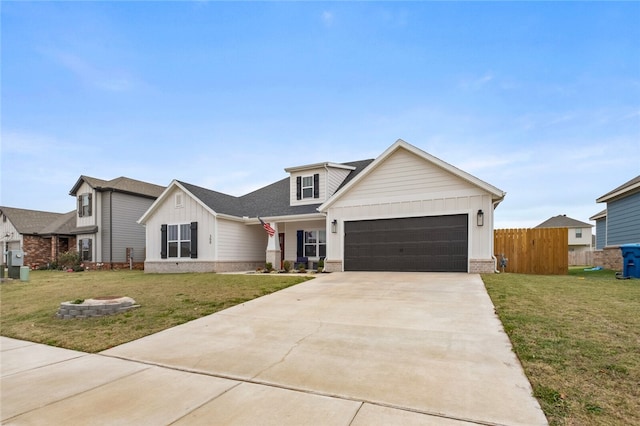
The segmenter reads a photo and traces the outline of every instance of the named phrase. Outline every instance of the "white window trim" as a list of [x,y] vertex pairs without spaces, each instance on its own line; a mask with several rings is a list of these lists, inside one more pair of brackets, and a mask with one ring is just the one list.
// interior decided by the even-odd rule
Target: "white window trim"
[[[308,176],[302,176],[301,189],[301,198],[304,199],[313,199],[314,197],[314,178],[313,174]],[[310,180],[311,184],[309,185],[305,185],[305,181],[306,179]],[[305,195],[305,189],[310,191],[310,195],[306,196]]]
[[[191,252],[186,256],[182,256],[182,243],[188,242],[190,248],[191,242],[191,238],[190,231],[191,233],[190,223],[179,223],[175,224],[167,224],[167,258],[173,259],[190,258]],[[170,244],[172,243],[177,243],[177,256],[171,256]],[[189,239],[182,239],[182,226],[186,226],[189,231]],[[173,226],[177,227],[177,239],[170,239],[171,232],[170,230]]]
[[[305,229],[304,231],[303,250],[304,256],[313,259],[320,259],[321,255],[320,254],[320,246],[325,246],[325,258],[326,256],[326,250],[327,242],[326,229]],[[316,233],[316,243],[307,243],[307,233],[314,232]],[[308,256],[306,250],[307,246],[315,245],[316,256]],[[320,241],[320,231],[325,233],[324,237],[324,241],[322,244]]]

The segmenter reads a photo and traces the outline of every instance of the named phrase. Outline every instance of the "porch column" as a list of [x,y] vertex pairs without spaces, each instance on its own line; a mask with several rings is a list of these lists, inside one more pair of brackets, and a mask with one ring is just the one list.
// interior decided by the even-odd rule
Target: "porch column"
[[268,223],[275,231],[274,235],[268,237],[268,241],[266,251],[266,263],[271,263],[275,270],[280,270],[281,251],[280,249],[277,223],[273,222]]

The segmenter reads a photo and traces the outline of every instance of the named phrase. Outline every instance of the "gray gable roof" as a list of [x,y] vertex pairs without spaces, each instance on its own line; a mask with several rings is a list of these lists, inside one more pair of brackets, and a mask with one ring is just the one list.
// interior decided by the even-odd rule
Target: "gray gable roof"
[[534,228],[556,228],[561,227],[572,228],[576,228],[593,227],[593,225],[573,219],[564,215],[559,215],[548,219]]
[[71,190],[70,195],[77,195],[77,192],[82,184],[82,182],[86,182],[90,186],[97,191],[110,191],[110,190],[138,195],[150,198],[157,198],[161,195],[165,188],[165,187],[125,177],[119,177],[108,181],[100,179],[82,175]]
[[[288,177],[242,196],[237,197],[204,188],[181,181],[177,181],[202,202],[215,212],[240,217],[246,216],[250,217],[265,216],[263,217],[284,216],[317,213],[317,209],[321,204],[298,205],[294,206],[290,205],[290,178]],[[345,179],[340,187],[348,182],[374,160],[362,160],[342,164],[355,167]]]
[[32,210],[8,207],[0,207],[0,211],[7,217],[20,234],[34,235],[35,234],[45,235],[58,234],[69,234],[75,223],[75,210],[64,214],[58,213]]

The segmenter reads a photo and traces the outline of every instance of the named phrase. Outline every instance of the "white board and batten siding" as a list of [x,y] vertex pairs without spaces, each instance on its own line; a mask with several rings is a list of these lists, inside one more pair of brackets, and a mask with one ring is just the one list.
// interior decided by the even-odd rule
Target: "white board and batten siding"
[[76,193],[76,211],[78,210],[78,206],[77,201],[78,197],[85,194],[92,194],[92,212],[91,216],[86,216],[80,217],[76,214],[77,223],[77,227],[85,227],[98,225],[101,221],[100,215],[102,208],[99,195],[90,185],[85,182],[83,182],[78,189]]
[[161,225],[184,224],[198,221],[198,255],[197,259],[185,258],[180,258],[180,262],[247,262],[264,261],[267,236],[263,228],[259,225],[247,225],[240,221],[214,215],[207,207],[184,192],[176,186],[168,195],[165,202],[150,216],[146,224],[147,261],[158,261],[173,262],[176,258],[166,259],[161,259]]
[[6,255],[4,255],[4,250],[18,250],[22,249],[23,245],[23,237],[7,217],[4,217],[0,222],[0,236],[4,236],[0,249],[3,253],[3,257],[1,258],[3,266],[6,263]]
[[[181,262],[203,259],[214,259],[216,254],[214,240],[216,222],[214,216],[200,203],[185,193],[179,188],[175,187],[169,194],[165,202],[161,203],[157,210],[148,219],[146,223],[146,242],[147,250],[146,261],[163,261],[167,259],[161,259],[161,225],[186,224],[193,222],[198,222],[198,259],[180,258]],[[181,204],[176,203],[177,198],[181,200]]]
[[[327,257],[331,259],[341,259],[343,246],[342,241],[345,221],[368,220],[394,218],[467,214],[469,219],[469,259],[486,259],[492,256],[492,239],[493,207],[491,194],[445,169],[441,168],[406,150],[399,149],[341,196],[328,210],[327,224],[337,218],[340,231],[335,234],[328,233]],[[480,227],[476,226],[476,215],[478,210],[483,210],[485,226]]]

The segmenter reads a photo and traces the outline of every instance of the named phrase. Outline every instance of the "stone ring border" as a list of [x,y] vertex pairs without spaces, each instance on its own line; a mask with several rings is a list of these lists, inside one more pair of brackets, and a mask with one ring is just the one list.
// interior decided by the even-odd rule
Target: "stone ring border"
[[82,319],[112,315],[128,311],[139,307],[133,298],[128,297],[98,297],[84,300],[82,303],[75,303],[72,301],[62,302],[58,311],[56,317],[60,319]]

